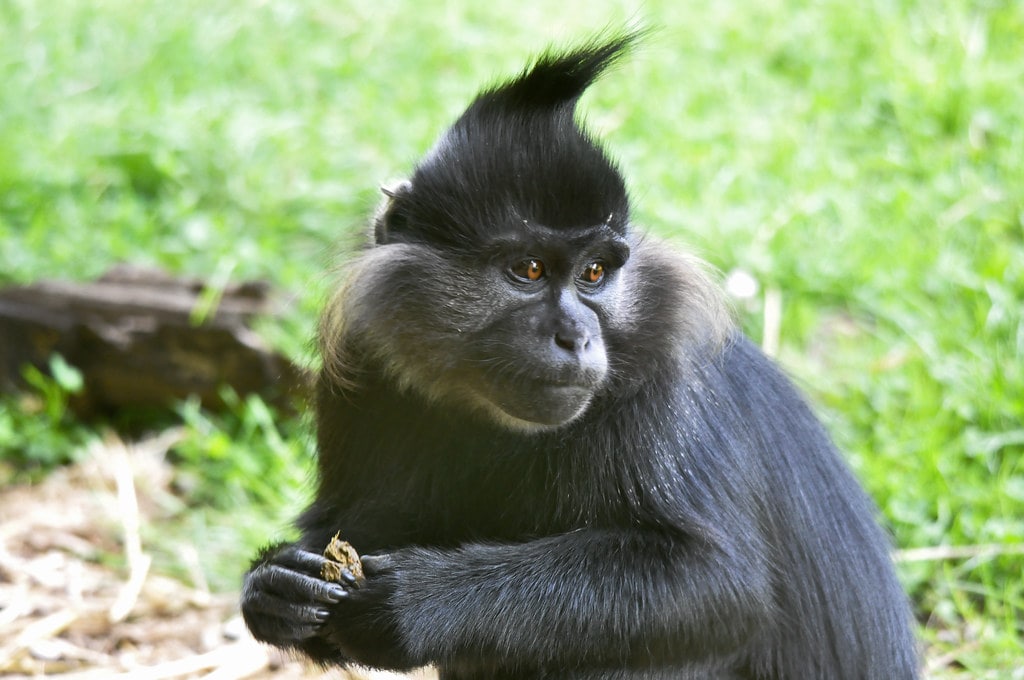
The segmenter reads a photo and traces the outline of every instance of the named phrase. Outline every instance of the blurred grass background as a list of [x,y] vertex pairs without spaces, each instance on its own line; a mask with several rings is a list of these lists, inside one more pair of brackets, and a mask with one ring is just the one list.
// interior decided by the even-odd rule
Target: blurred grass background
[[[279,347],[304,361],[336,251],[359,233],[378,199],[377,184],[403,175],[481,86],[518,71],[539,50],[637,19],[660,29],[648,45],[586,95],[581,108],[629,177],[638,223],[688,245],[722,272],[750,273],[762,292],[736,305],[750,335],[761,337],[765,290],[782,294],[780,360],[809,393],[879,505],[899,547],[986,546],[965,556],[933,555],[901,562],[900,572],[915,602],[934,677],[1018,677],[1024,638],[1024,62],[1024,5],[1017,0],[730,0],[689,2],[587,0],[445,3],[182,0],[178,2],[0,0],[0,284],[96,276],[119,261],[157,265],[179,273],[268,279],[295,301],[284,324],[262,330]],[[184,403],[175,416],[187,433],[175,450],[187,494],[178,537],[196,543],[213,582],[233,589],[253,547],[280,533],[301,504],[311,451],[307,422],[278,417],[253,398],[218,417]],[[0,456],[9,478],[74,456],[95,432],[60,409],[66,384],[36,379],[44,409],[8,397],[0,405]]]

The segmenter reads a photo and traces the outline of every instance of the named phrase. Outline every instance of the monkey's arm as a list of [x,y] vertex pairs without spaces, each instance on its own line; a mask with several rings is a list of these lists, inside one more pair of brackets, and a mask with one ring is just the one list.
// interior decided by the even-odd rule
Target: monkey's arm
[[723,550],[703,541],[647,532],[583,530],[515,545],[471,544],[452,550],[416,548],[400,550],[386,556],[363,558],[370,572],[365,586],[337,604],[321,635],[342,650],[344,655],[369,665],[397,668],[433,663],[471,668],[486,665],[488,658],[523,667],[618,666],[643,665],[651,659],[694,658],[736,648],[773,613],[767,566],[750,557],[767,551]]

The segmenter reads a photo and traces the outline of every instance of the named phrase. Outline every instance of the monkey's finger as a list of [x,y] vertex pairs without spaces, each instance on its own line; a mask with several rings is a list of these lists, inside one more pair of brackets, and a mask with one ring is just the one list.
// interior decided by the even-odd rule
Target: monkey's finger
[[[304,573],[315,578],[323,578],[323,565],[330,561],[321,554],[308,551],[295,547],[282,552],[276,562],[291,569]],[[347,587],[359,587],[360,583],[348,569],[341,569],[340,577]]]
[[296,604],[265,593],[260,597],[251,599],[247,604],[245,611],[247,622],[254,635],[258,639],[280,645],[294,643],[318,636],[325,622],[330,618],[330,611],[323,607]]
[[291,602],[330,604],[335,604],[348,597],[350,593],[342,585],[325,581],[319,578],[275,564],[264,565],[260,577],[263,591]]
[[368,577],[378,575],[383,572],[393,570],[395,562],[394,559],[390,554],[382,554],[378,555],[372,555],[362,556],[361,560],[364,572]]
[[323,565],[327,560],[321,554],[309,551],[296,547],[292,547],[281,552],[274,562],[301,572],[311,575],[318,575]]
[[341,568],[340,573],[340,577],[345,583],[348,586],[355,589],[361,588],[364,582],[354,576],[348,568]]

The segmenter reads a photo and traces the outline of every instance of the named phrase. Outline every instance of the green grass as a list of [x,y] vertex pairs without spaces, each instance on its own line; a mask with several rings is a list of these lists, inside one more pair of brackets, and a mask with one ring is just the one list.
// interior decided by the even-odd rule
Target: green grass
[[[1024,5],[1014,0],[680,2],[567,2],[461,3],[429,12],[422,3],[214,2],[0,2],[0,284],[52,276],[90,278],[118,261],[157,264],[176,272],[266,278],[296,298],[295,310],[273,341],[303,356],[338,244],[350,242],[377,201],[376,184],[402,175],[481,85],[518,70],[537,50],[637,18],[661,29],[645,48],[587,95],[582,108],[629,176],[638,222],[690,245],[722,271],[743,270],[783,296],[780,359],[808,390],[880,507],[900,547],[996,544],[996,555],[903,563],[900,569],[918,608],[931,658],[953,655],[938,677],[1016,677],[1024,630],[1024,278]],[[193,453],[225,446],[232,456],[270,456],[277,442],[247,454],[229,442],[253,411],[240,404],[232,423],[191,414]],[[762,330],[762,302],[739,304],[741,321],[755,338]],[[287,516],[295,486],[277,498],[256,493],[254,505]],[[7,422],[38,422],[7,401]],[[258,538],[246,536],[230,544],[243,557]],[[262,424],[244,432],[248,440],[269,440]],[[195,530],[223,553],[225,538]],[[247,510],[234,508],[231,515],[243,526]]]

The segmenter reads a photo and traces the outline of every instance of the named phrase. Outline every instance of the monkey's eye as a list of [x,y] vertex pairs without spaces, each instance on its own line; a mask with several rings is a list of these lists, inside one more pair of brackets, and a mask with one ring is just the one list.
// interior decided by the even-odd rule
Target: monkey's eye
[[600,262],[592,262],[586,266],[580,276],[580,279],[586,283],[591,284],[598,284],[604,279],[606,272],[604,265]]
[[511,270],[514,275],[522,279],[529,281],[536,281],[542,278],[545,273],[545,267],[542,261],[530,258],[514,264]]

